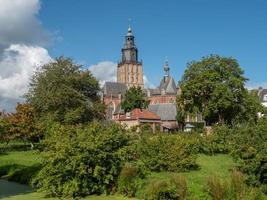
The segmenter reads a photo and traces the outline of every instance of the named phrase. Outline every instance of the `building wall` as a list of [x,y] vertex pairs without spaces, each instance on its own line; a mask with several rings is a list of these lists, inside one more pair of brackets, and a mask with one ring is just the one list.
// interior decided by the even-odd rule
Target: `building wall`
[[161,96],[151,96],[146,99],[150,100],[150,104],[158,104],[171,103],[175,103],[176,99],[176,95],[169,95],[163,96],[159,95]]
[[135,86],[139,86],[142,88],[144,88],[143,75],[142,63],[120,63],[118,64],[117,73],[117,82],[124,83],[129,87]]

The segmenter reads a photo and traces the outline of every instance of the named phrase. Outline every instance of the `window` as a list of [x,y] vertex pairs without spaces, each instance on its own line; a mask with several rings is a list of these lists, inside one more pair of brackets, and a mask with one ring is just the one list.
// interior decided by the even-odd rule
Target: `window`
[[267,94],[263,96],[263,101],[267,101]]

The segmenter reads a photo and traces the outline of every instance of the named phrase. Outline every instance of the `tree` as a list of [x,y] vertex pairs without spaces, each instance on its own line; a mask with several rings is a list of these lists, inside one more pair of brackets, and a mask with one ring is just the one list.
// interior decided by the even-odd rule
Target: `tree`
[[122,109],[126,112],[129,112],[136,108],[144,109],[148,107],[149,103],[149,102],[146,98],[145,94],[141,88],[142,87],[130,87],[123,96],[121,105]]
[[43,167],[34,179],[33,181],[33,185],[46,193],[50,196],[66,197],[62,199],[76,199],[76,197],[81,197],[92,194],[110,193],[116,186],[117,179],[125,160],[122,153],[124,148],[130,144],[130,136],[124,128],[118,124],[111,124],[107,126],[104,126],[99,123],[92,122],[90,124],[82,126],[67,126],[59,125],[53,126],[49,133],[43,142],[45,144],[43,154]]
[[14,113],[9,114],[5,119],[8,126],[7,125],[5,136],[6,140],[9,140],[20,139],[24,141],[30,142],[32,148],[34,147],[32,143],[39,141],[39,140],[42,135],[41,131],[39,129],[37,121],[36,123],[36,118],[34,113],[33,108],[30,104],[22,104],[18,103],[16,107],[16,112]]
[[238,115],[244,111],[242,109],[247,96],[247,91],[244,86],[247,79],[244,77],[244,73],[236,60],[232,58],[222,57],[215,55],[210,55],[212,56],[205,57],[200,61],[194,61],[188,64],[187,68],[179,84],[182,92],[180,96],[177,97],[177,102],[178,110],[181,110],[183,114],[179,117],[181,122],[185,117],[187,113],[201,113],[208,124],[218,123],[216,122],[231,124],[236,117]]
[[97,119],[102,119],[104,116],[105,108],[101,101],[99,93],[100,91],[99,83],[88,70],[82,70],[82,66],[74,63],[71,59],[62,57],[56,59],[52,62],[43,66],[36,72],[31,81],[29,91],[26,95],[27,102],[32,105],[38,118],[49,118],[56,122],[70,124],[85,123]]

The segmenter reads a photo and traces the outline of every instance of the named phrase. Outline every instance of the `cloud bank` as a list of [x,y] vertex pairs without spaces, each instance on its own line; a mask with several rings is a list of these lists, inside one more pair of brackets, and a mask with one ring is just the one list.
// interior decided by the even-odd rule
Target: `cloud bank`
[[51,59],[47,51],[44,47],[49,44],[51,40],[50,33],[43,28],[37,17],[40,7],[40,0],[0,0],[0,25],[1,29],[0,34],[0,110],[14,111],[16,103],[23,101],[22,95],[23,96],[27,90],[30,78],[37,67],[50,61]]

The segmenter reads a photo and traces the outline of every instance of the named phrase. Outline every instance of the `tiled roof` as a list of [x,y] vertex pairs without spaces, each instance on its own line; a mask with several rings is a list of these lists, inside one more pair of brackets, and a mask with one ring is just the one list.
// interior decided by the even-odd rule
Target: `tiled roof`
[[150,105],[148,106],[148,110],[154,113],[159,116],[160,116],[161,120],[172,121],[176,120],[177,110],[177,108],[175,104],[167,103],[169,104],[158,104]]
[[160,83],[159,89],[162,90],[163,88],[166,92],[166,94],[175,94],[177,93],[177,89],[174,79],[173,80],[172,76],[167,76],[163,77],[163,78]]
[[145,120],[160,120],[160,116],[159,116],[154,113],[149,111],[150,110],[144,109],[136,109],[138,108],[134,109],[134,110],[130,112],[130,116],[128,117],[127,118],[127,114],[120,117],[119,121],[128,120],[136,120],[140,119]]
[[120,94],[124,94],[126,92],[127,88],[127,86],[125,84],[116,82],[106,82],[103,87],[103,92],[104,96],[113,96],[117,97]]

